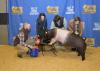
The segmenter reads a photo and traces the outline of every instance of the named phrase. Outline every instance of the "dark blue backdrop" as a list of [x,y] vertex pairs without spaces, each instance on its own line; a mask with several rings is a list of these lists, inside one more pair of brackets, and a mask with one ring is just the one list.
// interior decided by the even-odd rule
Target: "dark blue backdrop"
[[[8,40],[9,44],[12,44],[13,40],[13,37],[17,34],[20,27],[24,22],[26,22],[30,23],[32,27],[30,35],[33,36],[36,34],[36,27],[35,29],[36,23],[35,24],[37,17],[39,13],[44,12],[46,14],[48,23],[48,28],[50,28],[51,22],[53,18],[56,15],[52,13],[50,14],[48,13],[47,8],[47,7],[54,8],[52,7],[57,7],[58,9],[58,14],[65,17],[67,20],[68,21],[76,16],[80,16],[81,18],[84,22],[85,29],[84,32],[83,36],[91,38],[95,38],[95,46],[100,46],[100,37],[99,39],[100,34],[100,18],[99,20],[100,15],[99,12],[100,14],[99,3],[100,1],[94,0],[47,0],[49,1],[45,0],[8,0],[8,4],[9,8],[8,6],[9,20],[8,30],[9,36],[8,34],[9,39]],[[84,5],[96,5],[96,13],[84,13],[83,9]],[[21,7],[22,12],[21,14],[15,13],[17,14],[12,13],[12,7]],[[95,26],[98,25],[99,27]],[[97,28],[97,30],[94,29]]]

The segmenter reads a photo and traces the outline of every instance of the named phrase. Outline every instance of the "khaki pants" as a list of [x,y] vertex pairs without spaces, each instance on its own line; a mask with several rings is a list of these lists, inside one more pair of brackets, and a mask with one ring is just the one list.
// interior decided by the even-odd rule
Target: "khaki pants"
[[[18,53],[17,54],[23,57],[24,56],[25,56],[29,49],[28,48],[28,47],[23,46],[19,44],[17,46]],[[29,45],[34,45],[34,39],[28,39],[25,43]]]
[[29,49],[26,47],[18,44],[17,47],[18,51],[17,55],[21,57],[25,56],[27,53]]

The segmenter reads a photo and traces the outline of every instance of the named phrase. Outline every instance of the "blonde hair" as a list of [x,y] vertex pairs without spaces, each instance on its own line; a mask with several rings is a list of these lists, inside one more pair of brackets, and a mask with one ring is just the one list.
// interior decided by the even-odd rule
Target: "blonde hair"
[[23,28],[26,29],[30,29],[31,27],[32,26],[28,23],[26,21],[23,25]]

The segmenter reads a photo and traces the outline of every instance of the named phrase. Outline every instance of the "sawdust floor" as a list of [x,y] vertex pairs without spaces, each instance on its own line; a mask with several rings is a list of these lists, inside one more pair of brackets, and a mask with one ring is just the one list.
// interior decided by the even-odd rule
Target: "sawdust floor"
[[11,46],[5,46],[1,45],[0,48],[0,71],[100,71],[100,48],[87,48],[86,55],[86,59],[85,61],[81,61],[81,57],[78,57],[76,53],[77,52],[73,52],[68,50],[61,50],[57,52],[57,56],[56,56],[51,52],[45,52],[44,55],[45,53],[44,57],[40,52],[39,57],[35,58],[34,58],[27,56],[21,59],[22,58],[19,58],[16,56],[17,50]]

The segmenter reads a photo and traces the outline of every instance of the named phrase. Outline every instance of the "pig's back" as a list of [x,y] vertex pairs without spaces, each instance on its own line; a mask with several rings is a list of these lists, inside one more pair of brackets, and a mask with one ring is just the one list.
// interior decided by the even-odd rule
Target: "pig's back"
[[68,30],[58,29],[57,28],[56,40],[62,43],[62,44],[66,42],[66,40],[68,37],[70,33]]

